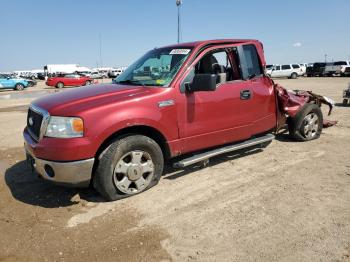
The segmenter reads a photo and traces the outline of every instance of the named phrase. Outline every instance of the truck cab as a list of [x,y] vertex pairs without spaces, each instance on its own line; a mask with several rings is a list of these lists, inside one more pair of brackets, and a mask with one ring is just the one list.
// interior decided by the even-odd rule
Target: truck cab
[[43,178],[58,183],[79,186],[91,185],[108,200],[115,200],[143,192],[158,183],[163,172],[164,165],[175,161],[174,166],[183,168],[188,165],[202,161],[221,153],[259,145],[265,145],[272,140],[276,131],[288,122],[290,126],[289,133],[300,142],[319,138],[322,128],[322,113],[317,103],[309,104],[311,98],[307,95],[299,96],[291,94],[276,85],[265,73],[265,61],[262,44],[256,40],[210,40],[168,46],[151,50],[130,66],[111,84],[94,85],[84,88],[57,93],[34,101],[28,111],[27,126],[24,131],[25,146],[28,159]]

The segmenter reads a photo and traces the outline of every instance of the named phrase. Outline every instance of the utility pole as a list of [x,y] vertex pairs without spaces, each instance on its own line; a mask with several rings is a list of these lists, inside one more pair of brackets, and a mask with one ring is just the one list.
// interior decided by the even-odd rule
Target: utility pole
[[178,20],[177,18],[178,25],[177,40],[178,44],[180,41],[180,9],[182,2],[182,0],[176,0],[176,4],[178,9]]
[[323,55],[325,56],[325,63],[327,63],[327,54]]
[[100,67],[103,67],[102,56],[102,44],[101,33],[99,33],[99,49],[100,63]]

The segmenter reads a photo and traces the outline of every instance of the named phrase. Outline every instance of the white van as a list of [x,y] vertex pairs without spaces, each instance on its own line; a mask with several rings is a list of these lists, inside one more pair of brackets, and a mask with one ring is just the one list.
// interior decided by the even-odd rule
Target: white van
[[286,64],[284,65],[277,65],[273,67],[271,73],[270,72],[270,77],[277,78],[287,77],[288,78],[295,79],[299,76],[303,76],[303,72],[299,64]]

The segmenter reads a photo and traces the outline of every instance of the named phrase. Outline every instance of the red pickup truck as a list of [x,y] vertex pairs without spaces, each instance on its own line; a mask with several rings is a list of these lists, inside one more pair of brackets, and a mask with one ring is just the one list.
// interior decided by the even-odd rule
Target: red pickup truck
[[266,146],[280,129],[288,127],[291,137],[302,142],[318,138],[322,130],[323,115],[320,109],[321,103],[330,104],[327,98],[308,92],[289,92],[274,83],[265,73],[265,61],[262,44],[256,40],[211,40],[174,45],[151,50],[124,71],[112,84],[96,85],[53,94],[34,101],[29,108],[24,137],[28,161],[33,164],[36,170],[43,178],[58,183],[79,186],[93,185],[107,200],[115,200],[142,192],[157,184],[163,172],[164,164],[173,162],[174,166],[181,168],[202,161],[207,161],[210,157],[235,150],[257,146]]

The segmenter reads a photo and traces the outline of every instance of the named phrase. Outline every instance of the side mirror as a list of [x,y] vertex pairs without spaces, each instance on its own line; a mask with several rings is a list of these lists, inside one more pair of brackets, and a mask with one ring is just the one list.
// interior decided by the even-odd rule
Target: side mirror
[[216,89],[216,87],[217,75],[213,74],[196,74],[193,79],[192,83],[186,83],[186,88],[188,92],[205,91],[215,91]]

